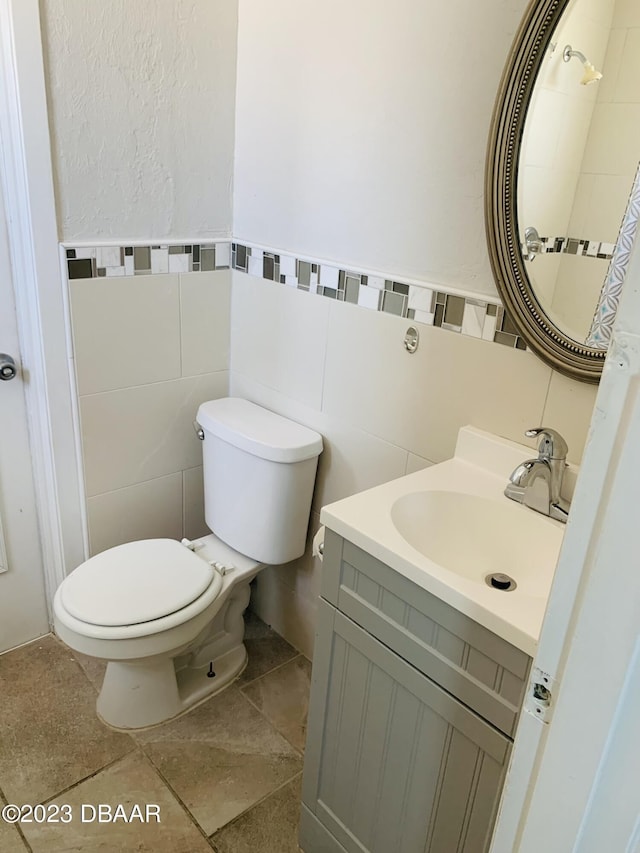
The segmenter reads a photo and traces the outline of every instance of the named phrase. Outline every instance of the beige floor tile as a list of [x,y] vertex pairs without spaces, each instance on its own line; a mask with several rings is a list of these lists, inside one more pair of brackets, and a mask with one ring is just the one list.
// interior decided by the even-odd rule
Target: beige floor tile
[[[25,853],[27,848],[16,827],[7,823],[0,819],[0,850],[3,853]],[[6,804],[0,797],[0,807]]]
[[300,810],[301,775],[299,776],[213,836],[212,840],[217,853],[275,853],[298,853],[299,848],[297,839]]
[[244,687],[242,691],[288,741],[300,751],[304,751],[305,742],[311,672],[311,663],[301,655],[293,660]]
[[303,768],[300,756],[235,687],[230,687],[177,721],[141,733],[137,736],[145,751],[170,785],[208,835],[222,827],[294,776]]
[[245,643],[248,655],[248,663],[238,682],[240,684],[246,684],[299,655],[297,651],[279,635],[252,613],[248,610],[245,614]]
[[0,657],[0,695],[2,699],[2,713],[0,717],[0,786],[8,800],[15,803],[36,803],[53,796],[132,750],[135,745],[129,736],[113,732],[100,722],[95,711],[95,692],[72,658],[71,652],[50,635]]
[[99,692],[102,686],[107,665],[107,661],[88,656],[76,651],[70,651],[70,653],[79,664],[94,687]]
[[[135,752],[58,798],[55,803],[71,805],[72,822],[64,824],[24,824],[23,829],[34,853],[121,853],[127,851],[162,853],[204,853],[212,848],[144,756]],[[152,813],[148,822],[119,820],[113,823],[91,820],[93,812],[87,805],[97,807],[100,803],[111,806],[112,816],[117,805],[122,804],[127,815],[131,815],[133,805],[140,805],[142,815],[146,815],[146,807],[153,804],[159,807],[160,823]],[[83,806],[86,820],[82,822]]]

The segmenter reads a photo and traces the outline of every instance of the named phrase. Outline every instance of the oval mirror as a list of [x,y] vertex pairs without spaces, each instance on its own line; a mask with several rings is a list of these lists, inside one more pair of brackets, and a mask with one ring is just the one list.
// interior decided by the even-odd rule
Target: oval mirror
[[527,344],[547,363],[564,374],[589,382],[599,381],[640,212],[640,180],[637,160],[640,154],[640,5],[620,0],[533,0],[517,35],[499,89],[490,134],[486,178],[486,223],[490,256],[498,290],[508,313]]

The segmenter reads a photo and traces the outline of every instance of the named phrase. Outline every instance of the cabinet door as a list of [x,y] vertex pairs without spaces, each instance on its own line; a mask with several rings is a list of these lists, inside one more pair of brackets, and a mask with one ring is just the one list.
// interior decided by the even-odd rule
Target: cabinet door
[[[510,740],[327,603],[320,600],[302,801],[315,820],[349,853],[480,853],[487,851],[510,749]],[[318,846],[306,820],[302,825],[300,844],[306,853],[333,848],[329,845]]]

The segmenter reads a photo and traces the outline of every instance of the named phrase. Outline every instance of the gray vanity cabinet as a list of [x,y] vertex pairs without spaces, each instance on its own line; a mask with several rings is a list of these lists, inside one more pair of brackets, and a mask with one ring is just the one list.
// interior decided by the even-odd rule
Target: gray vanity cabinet
[[303,788],[300,843],[306,853],[482,853],[488,849],[511,746],[511,739],[531,659],[345,540],[327,531],[313,670]]

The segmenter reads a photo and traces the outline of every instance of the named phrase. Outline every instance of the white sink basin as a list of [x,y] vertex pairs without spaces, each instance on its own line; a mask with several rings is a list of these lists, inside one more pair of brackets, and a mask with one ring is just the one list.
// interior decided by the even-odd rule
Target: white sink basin
[[[455,458],[357,494],[322,508],[321,522],[407,578],[529,654],[534,654],[566,526],[504,497],[504,489],[512,470],[531,454],[531,449],[467,426],[460,430]],[[505,574],[517,582],[511,590],[493,588],[485,580],[489,573]],[[568,471],[566,477],[575,478],[575,469]]]
[[[478,583],[485,584],[487,576],[493,573],[508,575],[522,592],[539,597],[548,595],[548,572],[544,568],[555,564],[562,539],[562,531],[545,518],[506,499],[500,501],[465,493],[439,490],[425,490],[406,494],[394,501],[390,510],[392,523],[410,546],[446,570]],[[506,591],[493,587],[496,595],[504,595]]]

